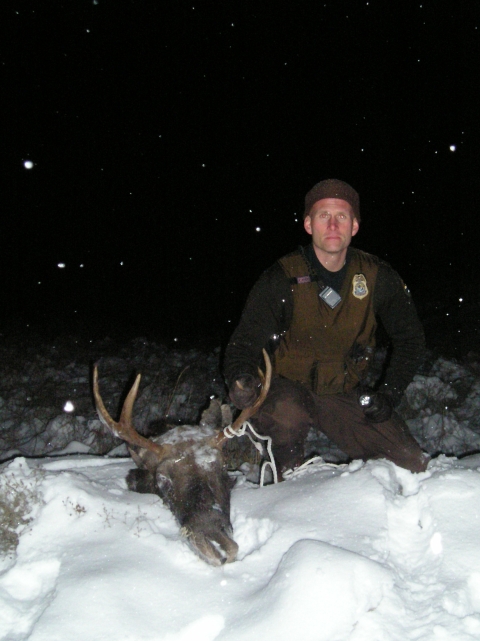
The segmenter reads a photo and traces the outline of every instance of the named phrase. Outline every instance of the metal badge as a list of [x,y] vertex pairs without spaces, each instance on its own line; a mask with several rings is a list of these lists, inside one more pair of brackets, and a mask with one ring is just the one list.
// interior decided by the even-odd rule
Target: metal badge
[[359,274],[355,274],[352,281],[353,289],[352,293],[354,297],[361,300],[367,296],[369,292],[365,275],[361,273]]

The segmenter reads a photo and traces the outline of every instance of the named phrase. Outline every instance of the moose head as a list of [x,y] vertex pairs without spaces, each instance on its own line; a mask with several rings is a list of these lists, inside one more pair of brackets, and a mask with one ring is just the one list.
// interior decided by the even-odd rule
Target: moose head
[[[233,532],[230,517],[230,494],[232,487],[223,453],[223,446],[227,438],[221,429],[222,409],[218,401],[213,401],[203,416],[200,426],[181,426],[173,427],[163,435],[149,439],[138,433],[132,423],[132,410],[138,391],[140,379],[138,375],[123,404],[119,421],[114,421],[107,411],[99,392],[97,366],[93,373],[93,391],[97,412],[102,423],[116,435],[128,444],[130,453],[138,468],[128,472],[127,483],[130,490],[145,493],[154,493],[161,497],[176,518],[188,543],[201,558],[215,566],[234,561],[238,551],[238,546],[232,537]],[[263,350],[266,367],[265,376],[260,372],[262,380],[261,392],[254,405],[242,411],[231,427],[232,432],[237,431],[258,409],[265,399],[270,385],[272,369],[268,354]]]

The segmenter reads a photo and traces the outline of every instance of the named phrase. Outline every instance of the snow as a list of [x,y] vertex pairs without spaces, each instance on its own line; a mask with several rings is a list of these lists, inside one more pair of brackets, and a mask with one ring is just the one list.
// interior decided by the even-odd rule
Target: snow
[[71,457],[29,459],[20,457],[4,465],[3,474],[19,487],[34,480],[40,499],[32,504],[31,521],[21,526],[18,548],[5,560],[0,582],[0,638],[41,640],[180,640],[187,639],[240,641],[254,638],[301,639],[305,641],[393,639],[475,639],[480,633],[480,548],[477,541],[480,524],[480,454],[459,460],[442,456],[432,461],[427,472],[415,475],[383,460],[330,466],[319,461],[280,484],[260,488],[239,475],[232,496],[232,521],[239,550],[238,561],[219,568],[209,567],[187,547],[170,512],[156,496],[132,493],[126,489],[125,477],[132,460],[78,455]]
[[[471,640],[480,638],[480,454],[470,453],[480,449],[480,386],[478,365],[437,359],[410,385],[400,409],[423,447],[434,455],[426,472],[415,475],[385,460],[342,462],[336,447],[319,438],[315,444],[320,457],[279,484],[260,487],[240,471],[230,473],[236,482],[232,495],[231,518],[239,553],[236,561],[218,568],[207,565],[189,548],[172,514],[157,496],[128,491],[125,477],[134,464],[118,441],[105,441],[109,455],[98,454],[101,441],[87,435],[101,426],[86,398],[89,387],[88,367],[79,360],[66,363],[54,352],[38,347],[38,360],[27,354],[7,370],[0,391],[0,429],[5,448],[0,475],[0,639],[11,641],[86,641],[250,641],[256,639],[323,641]],[[183,353],[150,343],[141,351],[124,350],[100,360],[100,388],[113,413],[132,367],[142,371],[142,387],[134,414],[139,426],[168,412],[175,417],[194,412],[222,389],[216,373],[218,355],[189,350]],[[177,377],[187,365],[196,373],[186,384]],[[74,399],[75,413],[61,413],[66,398]],[[31,429],[43,450],[33,455]],[[10,430],[22,432],[16,441],[6,435]],[[209,452],[199,452],[200,459],[208,464]]]

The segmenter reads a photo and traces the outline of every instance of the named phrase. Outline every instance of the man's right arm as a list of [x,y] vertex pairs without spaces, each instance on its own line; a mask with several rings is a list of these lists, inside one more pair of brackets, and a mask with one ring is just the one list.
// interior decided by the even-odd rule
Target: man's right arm
[[264,347],[268,349],[268,343],[277,339],[289,326],[292,313],[292,297],[288,281],[280,265],[277,263],[265,271],[254,286],[249,295],[239,323],[230,340],[225,352],[224,365],[224,372],[228,387],[231,389],[237,379],[247,376],[258,378],[257,368],[263,364],[262,351]]

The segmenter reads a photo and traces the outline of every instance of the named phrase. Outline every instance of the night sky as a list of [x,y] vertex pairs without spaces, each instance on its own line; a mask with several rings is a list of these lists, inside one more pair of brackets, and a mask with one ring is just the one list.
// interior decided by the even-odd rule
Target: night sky
[[2,290],[0,333],[43,330],[53,335],[81,331],[99,335],[120,332],[191,342],[207,336],[222,343],[231,334],[253,282],[273,261],[308,240],[301,223],[304,194],[319,180],[335,176],[352,184],[360,192],[362,224],[354,245],[390,261],[409,285],[433,343],[439,327],[465,347],[478,323],[479,133],[480,3],[471,0],[283,2],[148,0],[86,0],[18,2],[3,0],[1,24],[1,166],[2,170],[0,259]]

